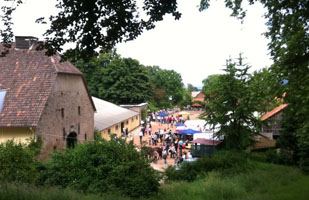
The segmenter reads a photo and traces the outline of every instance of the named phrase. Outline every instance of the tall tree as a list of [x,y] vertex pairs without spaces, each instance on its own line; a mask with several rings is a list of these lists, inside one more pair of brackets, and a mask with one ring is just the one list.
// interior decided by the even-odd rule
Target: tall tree
[[[163,20],[163,16],[167,14],[172,14],[175,19],[179,19],[181,15],[177,10],[177,0],[144,0],[142,8],[139,7],[136,0],[115,0],[111,1],[91,0],[57,0],[56,7],[60,10],[57,15],[48,17],[52,26],[44,33],[46,42],[45,46],[48,50],[49,55],[53,54],[57,51],[60,52],[65,44],[72,42],[76,44],[75,48],[70,50],[67,55],[71,57],[77,55],[85,60],[89,60],[95,55],[98,48],[111,49],[117,43],[134,39],[142,33],[145,29],[149,30],[155,28],[155,22]],[[6,29],[0,31],[3,42],[9,43],[13,40],[12,23],[12,14],[20,4],[27,3],[23,0],[5,0],[6,4],[1,7],[2,13],[0,16],[1,20],[6,27]],[[39,23],[47,23],[43,17],[36,20]]]
[[[247,0],[251,5],[259,1],[266,9],[265,18],[268,20],[266,24],[268,29],[264,36],[270,39],[269,47],[274,64],[272,68],[276,73],[278,79],[288,79],[288,84],[282,88],[286,94],[284,101],[289,105],[285,110],[283,117],[283,131],[281,135],[282,144],[281,148],[285,149],[293,154],[294,159],[297,160],[304,171],[309,172],[309,109],[307,109],[309,102],[309,52],[308,48],[309,44],[309,0]],[[245,11],[242,6],[242,0],[225,0],[226,6],[232,9],[232,15],[241,18],[245,18]],[[206,10],[209,6],[209,0],[201,0],[200,10]],[[286,145],[290,143],[292,145]]]
[[[150,79],[153,86],[156,90],[153,91],[160,91],[162,98],[158,99],[159,95],[158,97],[156,93],[154,93],[154,99],[157,106],[162,107],[170,107],[179,104],[182,100],[183,102],[184,91],[185,93],[184,86],[182,80],[182,78],[180,74],[173,70],[169,70],[161,69],[157,66],[153,66],[155,67],[148,67],[148,72],[150,75]],[[162,95],[162,91],[164,91],[164,95]]]
[[253,143],[253,136],[257,135],[259,131],[259,120],[252,114],[256,111],[257,103],[249,88],[249,76],[248,72],[249,66],[243,63],[242,57],[240,56],[237,63],[231,60],[232,59],[227,60],[225,74],[219,75],[213,75],[204,80],[203,92],[205,95],[205,100],[207,101],[205,113],[203,115],[204,118],[212,127],[217,129],[217,135],[225,135],[226,146],[227,148],[238,149],[244,149]]
[[129,58],[122,58],[114,52],[110,52],[112,53],[102,54],[97,58],[92,59],[89,63],[86,64],[80,61],[76,63],[78,67],[84,74],[88,84],[90,91],[92,95],[117,104],[121,104],[140,103],[148,101],[151,97],[152,93],[152,89],[149,77],[145,67],[136,60]]

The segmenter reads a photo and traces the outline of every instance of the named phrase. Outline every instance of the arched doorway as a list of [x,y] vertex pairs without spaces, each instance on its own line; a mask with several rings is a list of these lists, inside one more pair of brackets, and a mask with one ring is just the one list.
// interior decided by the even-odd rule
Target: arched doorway
[[67,148],[74,148],[77,142],[77,134],[75,132],[71,132],[67,137],[66,139],[67,143]]

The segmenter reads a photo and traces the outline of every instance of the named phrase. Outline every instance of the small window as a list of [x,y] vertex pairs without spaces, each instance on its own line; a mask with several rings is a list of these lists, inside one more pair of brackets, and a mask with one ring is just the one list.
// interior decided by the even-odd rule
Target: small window
[[126,122],[127,126],[129,122],[128,123],[128,119]]
[[118,130],[118,125],[116,125],[115,129]]
[[78,123],[78,134],[80,134],[80,123]]
[[132,118],[131,121],[134,122],[134,118]]
[[64,117],[64,108],[61,108],[61,115],[63,119]]
[[108,129],[108,134],[110,134],[111,133],[111,129]]
[[57,148],[56,145],[53,147],[53,151],[56,151]]
[[78,115],[82,114],[81,113],[81,109],[79,105],[78,107]]
[[87,134],[85,132],[85,141],[87,141]]

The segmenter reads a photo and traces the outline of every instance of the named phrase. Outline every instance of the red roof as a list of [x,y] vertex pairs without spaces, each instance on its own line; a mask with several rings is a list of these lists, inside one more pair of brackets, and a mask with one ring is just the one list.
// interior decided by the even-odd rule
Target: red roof
[[209,140],[202,138],[198,138],[189,142],[192,143],[197,143],[205,145],[215,146],[219,145],[222,141]]
[[266,113],[261,119],[261,121],[263,121],[273,116],[285,108],[288,104],[281,104],[281,105],[275,108],[269,112]]
[[[7,55],[3,57],[0,57],[0,88],[8,90],[4,102],[2,112],[0,116],[0,127],[32,127],[36,126],[39,120],[56,79],[58,73],[74,74],[83,77],[82,73],[69,62],[60,62],[61,56],[57,55],[49,57],[45,55],[45,51],[39,51],[27,49],[15,49],[13,44]],[[0,50],[3,50],[3,46],[0,43]],[[91,98],[89,94],[90,101],[93,103]]]

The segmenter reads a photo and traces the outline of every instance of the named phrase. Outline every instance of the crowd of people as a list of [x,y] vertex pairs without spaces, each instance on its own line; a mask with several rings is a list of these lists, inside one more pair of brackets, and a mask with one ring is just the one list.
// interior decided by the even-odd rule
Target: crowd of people
[[[165,165],[168,158],[174,159],[174,165],[180,164],[183,160],[192,158],[190,151],[186,149],[188,145],[189,140],[184,137],[184,136],[172,131],[173,127],[178,123],[184,123],[184,118],[180,115],[176,115],[172,113],[168,113],[171,115],[164,117],[159,117],[157,116],[159,112],[155,113],[151,113],[147,118],[142,124],[141,130],[139,134],[140,144],[144,144],[143,143],[143,139],[146,135],[147,140],[145,142],[148,146],[153,148],[154,150],[152,155],[155,163],[159,160],[163,158]],[[153,122],[159,124],[159,128],[154,131],[152,127]],[[163,124],[167,124],[166,128],[161,127]]]

